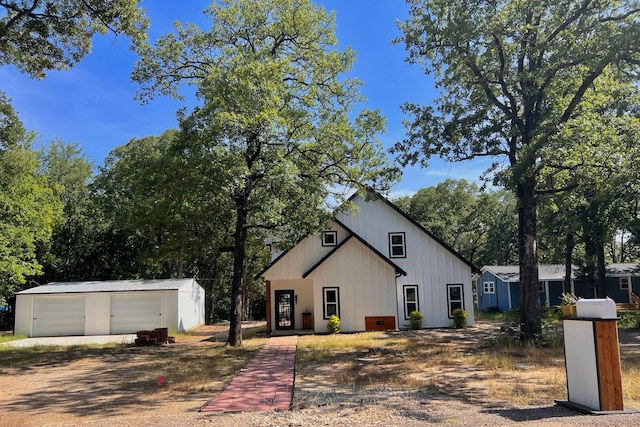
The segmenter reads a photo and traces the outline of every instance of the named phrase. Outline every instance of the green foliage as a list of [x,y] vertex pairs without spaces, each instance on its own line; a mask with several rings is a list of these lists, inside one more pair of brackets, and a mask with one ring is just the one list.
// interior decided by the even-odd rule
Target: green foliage
[[340,332],[340,320],[338,316],[336,315],[331,315],[329,319],[327,324],[327,328],[328,332],[332,334],[336,334]]
[[71,68],[91,51],[91,38],[95,33],[105,34],[109,31],[115,35],[125,34],[131,38],[134,44],[142,43],[146,38],[147,19],[135,0],[100,0],[84,1],[55,0],[46,2],[38,1],[28,2],[22,1],[0,2],[0,65],[11,64],[35,78],[44,78],[46,71]]
[[452,314],[453,318],[452,327],[456,329],[466,328],[467,324],[467,318],[468,314],[465,310],[458,308],[460,309],[457,309],[453,310]]
[[562,306],[563,305],[575,305],[578,299],[574,294],[570,292],[565,292],[567,293],[562,293],[560,298]]
[[448,179],[434,187],[422,188],[413,196],[393,201],[404,207],[409,215],[446,242],[470,261],[478,265],[503,265],[517,262],[517,220],[515,199],[512,194],[504,190],[492,191],[480,191],[476,184],[471,184],[464,180]]
[[26,283],[27,278],[40,274],[43,268],[37,257],[38,250],[48,246],[55,226],[60,222],[62,214],[62,206],[46,178],[41,173],[35,152],[31,148],[32,135],[25,131],[22,124],[4,96],[0,92],[0,305],[4,305],[9,298]]
[[618,327],[621,329],[640,329],[640,310],[625,310],[623,311],[619,311],[618,315],[620,318],[617,323]]
[[334,17],[307,0],[239,0],[213,2],[207,12],[213,23],[208,33],[193,26],[176,26],[177,34],[163,35],[154,46],[142,46],[137,50],[141,56],[131,77],[142,85],[139,98],[145,103],[157,93],[179,97],[178,84],[195,84],[202,106],[181,117],[181,129],[188,144],[185,153],[198,155],[204,168],[219,165],[219,173],[215,174],[221,205],[228,208],[233,217],[229,246],[233,249],[230,344],[241,345],[240,314],[242,310],[242,289],[247,256],[247,240],[261,235],[261,230],[268,230],[282,239],[294,241],[302,235],[319,228],[330,215],[324,203],[332,198],[339,204],[344,198],[343,189],[369,187],[387,189],[399,171],[388,161],[377,135],[384,131],[385,121],[378,111],[352,112],[363,97],[359,93],[360,81],[345,77],[353,65],[355,54],[350,48],[338,51]]
[[[546,151],[563,127],[593,108],[585,97],[590,92],[607,93],[606,73],[614,69],[622,71],[614,75],[616,79],[628,79],[640,59],[635,43],[640,33],[640,10],[635,1],[617,3],[595,2],[586,3],[564,2],[504,1],[475,3],[472,7],[464,0],[409,0],[409,19],[399,24],[404,35],[397,41],[405,43],[409,62],[422,65],[425,71],[434,73],[437,86],[442,92],[434,107],[406,103],[402,110],[413,117],[407,123],[407,138],[393,147],[402,164],[427,164],[432,156],[440,156],[452,161],[457,161],[489,156],[496,159],[483,176],[515,192],[518,197],[519,219],[518,236],[523,299],[526,303],[522,329],[527,334],[541,334],[541,325],[537,270],[537,231],[538,191],[553,192],[567,188],[550,173],[542,180],[542,172],[550,168],[561,174],[571,174],[573,169],[557,161],[557,153],[553,150]],[[578,139],[564,140],[562,145],[572,151]]]
[[93,178],[93,164],[85,158],[78,145],[53,140],[49,143],[46,149],[42,149],[38,154],[43,174],[47,177],[54,191],[54,195],[63,203],[63,220],[54,228],[51,246],[40,258],[45,268],[45,276],[37,280],[43,282],[52,280],[59,281],[72,281],[92,278],[90,272],[94,262],[90,259],[92,249],[96,244],[97,231],[100,227],[98,223],[100,216],[96,213],[89,185]]
[[409,325],[410,329],[415,330],[421,329],[422,328],[423,316],[421,312],[416,310],[415,310],[410,313],[409,318]]

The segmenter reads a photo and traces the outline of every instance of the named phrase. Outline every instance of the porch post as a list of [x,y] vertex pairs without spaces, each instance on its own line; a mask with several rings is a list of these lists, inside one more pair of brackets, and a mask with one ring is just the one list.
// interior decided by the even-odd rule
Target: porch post
[[265,280],[266,286],[266,333],[271,335],[271,284],[269,280]]

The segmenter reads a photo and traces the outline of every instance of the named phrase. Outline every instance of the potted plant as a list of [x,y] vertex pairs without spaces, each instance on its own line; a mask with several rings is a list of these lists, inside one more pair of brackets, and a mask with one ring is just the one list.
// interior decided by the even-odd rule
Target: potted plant
[[561,310],[564,317],[568,318],[572,317],[576,317],[577,313],[576,307],[576,303],[578,299],[572,292],[566,292],[561,294]]

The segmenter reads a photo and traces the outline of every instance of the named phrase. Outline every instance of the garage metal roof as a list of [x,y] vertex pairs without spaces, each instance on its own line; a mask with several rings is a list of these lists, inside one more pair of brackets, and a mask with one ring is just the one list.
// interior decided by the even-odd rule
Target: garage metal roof
[[18,295],[33,294],[85,293],[108,292],[145,291],[177,290],[186,285],[191,285],[195,279],[155,279],[153,280],[124,280],[102,281],[64,282],[52,282],[48,284],[35,287],[17,293]]

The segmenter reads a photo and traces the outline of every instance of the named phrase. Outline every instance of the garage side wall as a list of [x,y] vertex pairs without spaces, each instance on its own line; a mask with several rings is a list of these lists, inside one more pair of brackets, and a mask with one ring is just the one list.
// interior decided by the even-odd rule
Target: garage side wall
[[192,284],[181,287],[177,293],[177,298],[176,305],[177,309],[175,321],[171,319],[173,325],[177,325],[178,332],[184,332],[203,324],[205,319],[204,310],[204,289],[194,282]]
[[15,318],[14,335],[20,335],[31,336],[31,327],[33,315],[33,297],[30,295],[17,295],[16,297]]

